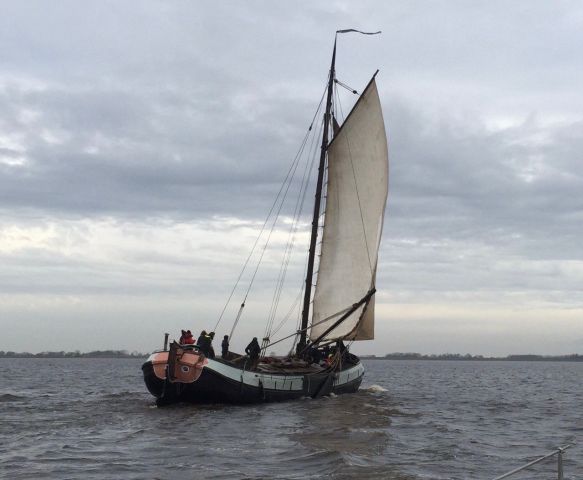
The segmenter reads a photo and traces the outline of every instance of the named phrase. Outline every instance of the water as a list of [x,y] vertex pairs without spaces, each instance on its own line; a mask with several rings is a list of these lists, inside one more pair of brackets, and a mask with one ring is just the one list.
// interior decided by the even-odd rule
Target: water
[[[113,359],[0,359],[0,478],[19,479],[321,479],[490,479],[560,445],[577,441],[583,431],[583,363],[368,361],[364,386],[358,394],[252,406],[204,406],[180,405],[158,410],[142,382],[139,360]],[[580,444],[567,453],[564,465],[566,479],[583,478],[583,449]],[[556,478],[556,460],[515,478]]]

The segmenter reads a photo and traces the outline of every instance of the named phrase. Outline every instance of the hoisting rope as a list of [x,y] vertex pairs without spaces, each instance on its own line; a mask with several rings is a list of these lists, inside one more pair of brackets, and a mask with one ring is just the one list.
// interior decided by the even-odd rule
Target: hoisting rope
[[[243,266],[227,300],[215,325],[213,331],[216,331],[218,326],[220,323],[229,304],[251,258],[267,224],[276,205],[283,189],[295,164],[299,154],[299,152],[297,153],[284,179],[276,197],[261,228],[261,229]],[[301,152],[309,135],[309,129],[302,142],[300,149]],[[245,301],[242,302],[244,305]]]
[[[283,206],[293,179],[306,145],[315,120],[321,108],[326,91],[325,88],[317,108],[299,149],[282,183],[275,200],[255,241],[251,251],[227,300],[214,329],[216,330],[229,304],[253,254],[257,245],[274,210],[279,202],[280,203],[268,236],[247,289],[231,331],[230,339],[232,340],[232,336],[237,325],[240,319],[255,278],[264,255]],[[285,187],[285,191],[282,195]]]
[[344,309],[329,316],[324,319],[309,326],[304,329],[300,329],[295,332],[294,333],[266,345],[266,348],[272,346],[292,337],[296,336],[297,337],[302,331],[306,331],[312,328],[340,315],[344,314],[349,311],[354,307],[351,306]]
[[291,316],[294,310],[298,305],[301,298],[303,292],[303,288],[301,288],[294,302],[291,306],[287,313],[282,319],[278,325],[271,331],[271,335],[275,335],[289,319]]
[[[301,303],[298,302],[298,307],[296,323],[296,332],[301,328],[302,318],[302,308]],[[293,352],[295,351],[296,345],[299,340],[299,336],[297,333],[294,338],[288,354],[288,356],[292,356]],[[307,265],[307,258],[310,252],[306,252],[306,260],[304,263],[304,271],[302,277],[302,279],[306,277]],[[300,289],[300,298],[303,298],[304,294],[305,283],[302,281]],[[279,327],[276,329],[279,330]]]
[[[264,338],[268,338],[273,334],[272,330],[284,285],[287,271],[291,258],[296,239],[308,186],[315,162],[317,146],[315,140],[319,135],[320,132],[312,137],[312,144],[309,151],[312,152],[308,157],[311,161],[307,161],[301,182],[299,194],[295,205],[292,224],[288,234],[288,238],[274,293],[270,310],[268,320],[264,334]],[[282,322],[276,330],[277,331],[284,322]]]
[[[288,192],[291,185],[291,180],[299,163],[297,162],[293,171],[292,177],[290,177],[290,181],[288,183],[284,193],[280,204],[272,224],[266,241],[264,245],[257,263],[248,287],[246,291],[242,304],[244,308],[244,306],[253,285],[264,255],[267,249],[269,242],[282,209]],[[242,307],[239,312],[238,318],[236,320],[237,324],[239,319],[242,312]],[[235,325],[234,325],[231,334],[230,338],[232,341],[232,337]],[[302,150],[305,145],[305,141],[304,140],[301,151]]]
[[233,325],[229,336],[229,339],[232,339],[233,333],[238,323],[242,313],[245,306],[245,303],[243,302],[240,307]]

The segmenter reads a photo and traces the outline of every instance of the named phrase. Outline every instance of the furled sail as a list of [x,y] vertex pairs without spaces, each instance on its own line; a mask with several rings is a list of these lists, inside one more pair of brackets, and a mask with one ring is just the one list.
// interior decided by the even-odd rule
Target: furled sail
[[[312,326],[309,337],[314,341],[334,324],[347,309],[363,298],[375,284],[377,260],[388,190],[388,153],[386,136],[380,101],[374,77],[361,96],[328,148],[328,175],[326,209],[320,261],[313,305]],[[362,306],[336,328],[326,335],[326,340],[345,339],[366,340],[374,338],[374,296],[366,305]]]

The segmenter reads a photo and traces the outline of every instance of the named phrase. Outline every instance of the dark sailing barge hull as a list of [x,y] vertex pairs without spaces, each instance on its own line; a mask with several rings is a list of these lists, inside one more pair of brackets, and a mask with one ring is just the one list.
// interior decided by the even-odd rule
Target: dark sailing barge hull
[[[357,391],[364,375],[364,368],[358,359],[336,372],[280,373],[249,370],[232,365],[225,361],[206,358],[203,354],[195,351],[185,352],[173,366],[168,364],[168,352],[154,352],[142,366],[146,387],[157,400],[158,405],[162,405],[180,402],[203,403],[254,403],[291,400],[303,397],[317,398],[325,395],[336,394],[353,393]],[[171,380],[167,378],[166,371],[174,371]]]

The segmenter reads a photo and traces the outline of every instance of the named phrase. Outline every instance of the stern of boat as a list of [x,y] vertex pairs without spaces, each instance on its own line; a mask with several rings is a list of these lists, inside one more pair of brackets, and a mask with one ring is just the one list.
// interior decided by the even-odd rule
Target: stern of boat
[[150,393],[159,400],[165,398],[168,400],[175,397],[177,399],[180,395],[181,385],[187,385],[195,382],[200,378],[204,366],[208,364],[208,360],[202,353],[195,349],[191,348],[185,348],[176,344],[172,344],[169,351],[160,351],[152,353],[142,366],[145,384]]

